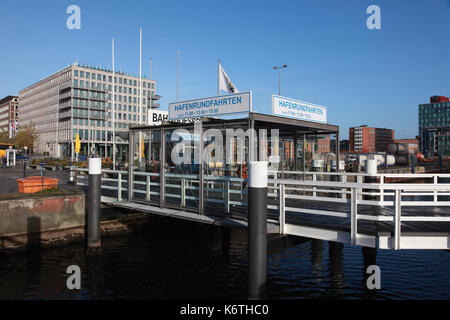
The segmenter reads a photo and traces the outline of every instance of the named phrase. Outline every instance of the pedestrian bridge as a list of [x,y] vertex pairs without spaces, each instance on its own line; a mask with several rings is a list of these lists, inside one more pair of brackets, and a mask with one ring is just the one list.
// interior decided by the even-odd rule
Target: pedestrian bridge
[[[381,174],[371,175],[358,173],[326,172],[273,171],[268,174],[268,232],[337,242],[382,249],[450,249],[450,174]],[[235,227],[247,228],[247,179],[212,174],[201,176],[194,174],[164,173],[162,178],[158,172],[147,172],[134,169],[130,171],[102,170],[102,202],[112,206],[200,222]],[[87,191],[88,178],[87,169],[77,168],[75,172],[76,186]],[[128,176],[131,171],[131,189]]]

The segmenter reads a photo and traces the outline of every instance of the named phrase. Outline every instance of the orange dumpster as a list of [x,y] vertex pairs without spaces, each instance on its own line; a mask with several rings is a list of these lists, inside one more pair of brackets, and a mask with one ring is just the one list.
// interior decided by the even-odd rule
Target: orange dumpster
[[18,193],[35,193],[47,189],[53,189],[58,187],[58,179],[49,177],[34,176],[30,176],[30,177],[18,179],[16,180],[18,184]]

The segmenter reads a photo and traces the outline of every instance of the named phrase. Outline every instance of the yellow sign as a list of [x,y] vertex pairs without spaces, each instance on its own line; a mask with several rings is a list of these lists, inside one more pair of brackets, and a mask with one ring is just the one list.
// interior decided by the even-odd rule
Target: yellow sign
[[81,145],[80,140],[78,132],[76,135],[75,146],[75,153],[79,154],[77,153],[79,153],[81,149]]
[[141,137],[141,157],[144,158],[145,158],[144,150],[145,148],[143,134]]

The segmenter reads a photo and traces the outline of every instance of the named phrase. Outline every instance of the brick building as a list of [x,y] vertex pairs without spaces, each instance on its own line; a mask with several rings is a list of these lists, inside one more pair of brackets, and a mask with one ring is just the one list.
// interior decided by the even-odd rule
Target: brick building
[[393,143],[394,139],[394,130],[390,129],[369,127],[365,125],[357,127],[353,127],[349,129],[349,145],[350,151],[355,152],[365,153],[384,152],[388,152],[388,146]]

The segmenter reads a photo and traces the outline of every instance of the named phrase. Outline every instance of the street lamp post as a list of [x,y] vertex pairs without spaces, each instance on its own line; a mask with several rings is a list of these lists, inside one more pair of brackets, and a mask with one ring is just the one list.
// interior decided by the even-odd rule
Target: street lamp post
[[286,65],[282,65],[284,66],[274,66],[273,69],[278,70],[279,76],[279,89],[278,93],[279,97],[281,95],[280,90],[281,92],[281,69],[289,67]]

